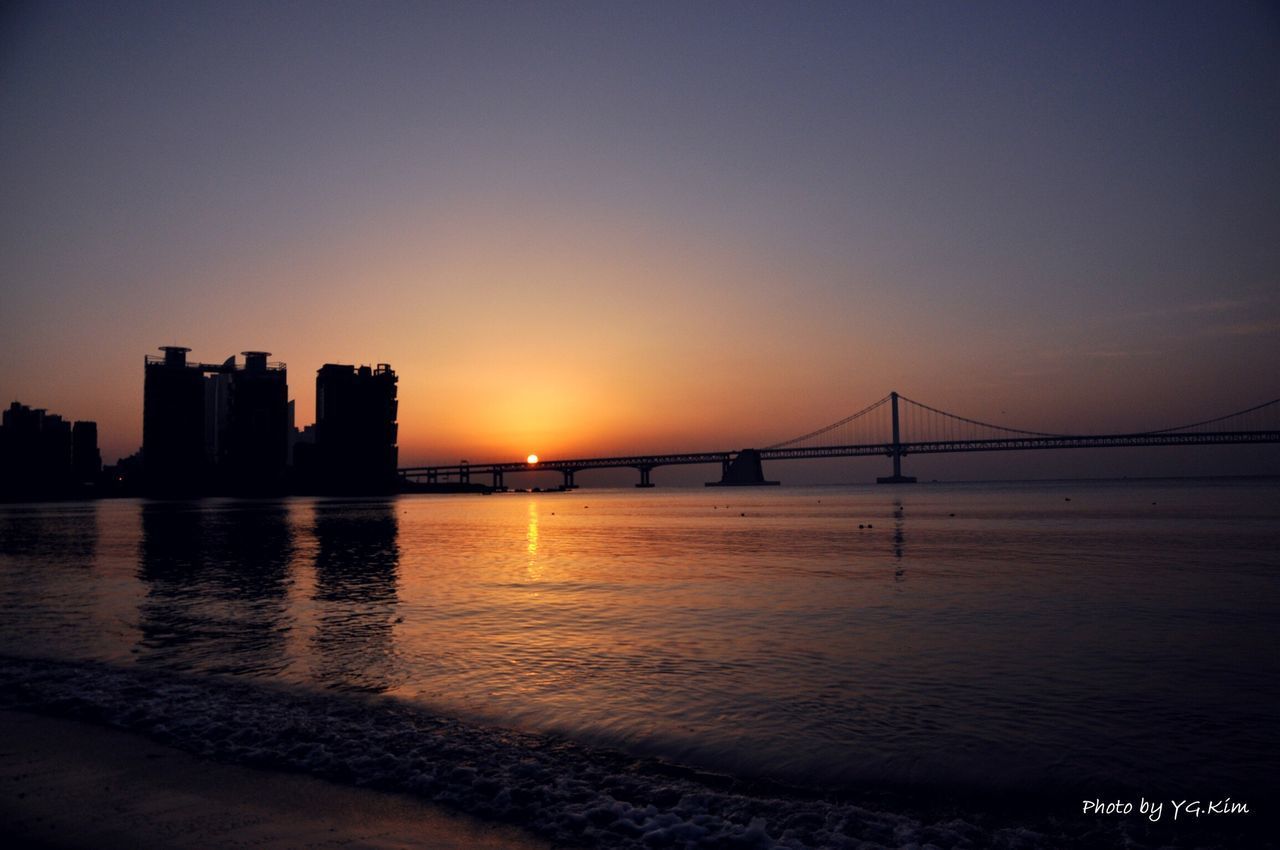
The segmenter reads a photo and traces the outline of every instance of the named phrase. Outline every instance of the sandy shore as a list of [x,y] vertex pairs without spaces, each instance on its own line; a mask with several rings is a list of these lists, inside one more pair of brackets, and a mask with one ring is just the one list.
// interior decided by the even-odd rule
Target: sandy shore
[[551,846],[506,825],[493,824],[457,814],[407,796],[335,785],[309,777],[213,763],[131,734],[92,725],[13,712],[0,712],[0,833],[7,836],[6,845],[33,848],[187,848],[230,847],[253,848],[402,848],[546,850]]

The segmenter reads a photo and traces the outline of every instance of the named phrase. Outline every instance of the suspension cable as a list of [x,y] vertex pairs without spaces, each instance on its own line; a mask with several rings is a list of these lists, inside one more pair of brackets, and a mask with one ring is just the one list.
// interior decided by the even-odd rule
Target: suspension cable
[[991,429],[1032,436],[1040,436],[1055,437],[1068,435],[1031,431],[1006,427],[961,416],[937,409],[899,394],[899,398],[911,404],[948,418]]
[[[899,394],[898,398],[909,404],[903,412],[903,432],[914,435],[915,429],[926,430],[935,441],[941,439],[944,430],[953,440],[957,433],[956,423],[961,422],[974,426],[1015,434],[1040,437],[1069,437],[1078,435],[1032,431],[1003,426],[950,413]],[[887,396],[836,422],[800,436],[764,447],[768,449],[780,449],[821,436],[849,423],[881,407],[891,400],[891,396]],[[1185,425],[1135,433],[1140,434],[1163,434],[1195,428],[1250,414],[1280,402],[1278,398],[1233,413]],[[913,407],[934,414],[942,420],[927,417],[923,420],[913,414]]]
[[806,434],[765,447],[765,449],[779,449],[819,436],[846,424],[868,413],[884,404],[890,400],[890,395],[885,397],[857,412],[839,421]]
[[1280,397],[1267,402],[1242,410],[1207,420],[1190,424],[1163,429],[1150,431],[1141,433],[1152,434],[1166,433],[1198,427],[1205,425],[1210,424],[1250,413],[1280,402]]

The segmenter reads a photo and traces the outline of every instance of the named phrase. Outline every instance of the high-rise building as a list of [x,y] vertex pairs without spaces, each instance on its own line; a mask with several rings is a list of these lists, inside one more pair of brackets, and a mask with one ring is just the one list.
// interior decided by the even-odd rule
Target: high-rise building
[[182,495],[203,492],[206,481],[205,432],[205,379],[202,364],[187,364],[186,357],[189,347],[163,346],[164,357],[148,356],[144,359],[143,457],[145,490],[154,495]]
[[101,472],[102,462],[99,448],[96,421],[76,421],[72,427],[72,439],[71,462],[73,479],[76,484],[96,483]]
[[72,482],[72,425],[59,415],[40,412],[44,414],[41,422],[38,455],[38,465],[41,482],[41,489],[51,493],[64,493],[68,491]]
[[375,367],[326,364],[317,372],[316,395],[316,483],[325,492],[370,493],[393,492],[397,485],[397,376],[388,364],[379,364]]
[[267,362],[267,352],[247,351],[242,368],[232,356],[219,365],[186,362],[187,348],[164,346],[165,358],[149,357],[145,361],[143,457],[147,491],[158,496],[219,492],[234,494],[262,494],[284,492],[288,444],[287,370],[284,364]]
[[38,467],[40,431],[44,410],[36,410],[14,401],[3,413],[0,428],[0,491],[10,498],[20,498],[35,493],[39,480]]
[[0,493],[7,498],[28,498],[61,497],[75,494],[75,484],[85,483],[73,475],[73,441],[71,424],[58,415],[49,413],[43,409],[34,409],[15,401],[3,413],[0,423]]
[[288,457],[289,417],[286,366],[280,363],[268,363],[269,352],[247,351],[243,368],[236,368],[233,359],[229,359],[221,371],[207,379],[216,388],[213,414],[216,439],[214,457],[222,489],[239,493],[267,493],[283,491]]

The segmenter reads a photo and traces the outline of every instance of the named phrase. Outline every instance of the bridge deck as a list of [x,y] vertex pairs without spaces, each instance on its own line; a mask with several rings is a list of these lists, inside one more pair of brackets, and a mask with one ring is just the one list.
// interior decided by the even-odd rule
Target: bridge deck
[[[961,440],[943,440],[893,443],[888,442],[822,447],[802,447],[759,450],[760,460],[804,459],[867,456],[884,456],[921,454],[1085,448],[1280,443],[1280,430],[1056,436]],[[631,468],[646,470],[668,465],[727,464],[742,450],[547,460],[532,464],[520,461],[455,464],[401,468],[398,473],[405,478],[444,477],[546,471],[569,473],[590,469]]]

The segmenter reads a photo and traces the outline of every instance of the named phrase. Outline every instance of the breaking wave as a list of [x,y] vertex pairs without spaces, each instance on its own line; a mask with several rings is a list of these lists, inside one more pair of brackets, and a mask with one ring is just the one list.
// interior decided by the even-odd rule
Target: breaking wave
[[109,665],[0,656],[0,707],[92,721],[145,735],[155,740],[212,759],[270,769],[303,772],[337,782],[414,794],[477,816],[514,823],[548,839],[569,845],[627,848],[1009,848],[1142,846],[1142,836],[1123,831],[1142,828],[1129,824],[1045,819],[1033,824],[1004,822],[998,813],[916,810],[906,801],[867,801],[716,775],[551,736],[483,726],[433,714],[422,707],[389,697],[306,691],[276,684]]

